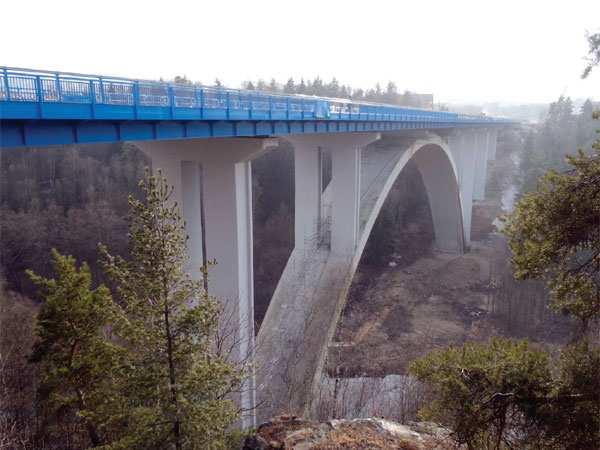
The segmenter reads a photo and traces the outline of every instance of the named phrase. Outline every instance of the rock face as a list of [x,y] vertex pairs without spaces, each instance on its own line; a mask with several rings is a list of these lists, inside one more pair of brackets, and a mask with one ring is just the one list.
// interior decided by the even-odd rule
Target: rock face
[[246,439],[243,450],[350,450],[412,450],[451,449],[456,448],[449,439],[447,431],[433,424],[425,423],[411,423],[407,425],[402,425],[386,420],[374,418],[343,420],[332,420],[325,422],[316,422],[304,420],[293,416],[282,416],[259,426],[256,433]]

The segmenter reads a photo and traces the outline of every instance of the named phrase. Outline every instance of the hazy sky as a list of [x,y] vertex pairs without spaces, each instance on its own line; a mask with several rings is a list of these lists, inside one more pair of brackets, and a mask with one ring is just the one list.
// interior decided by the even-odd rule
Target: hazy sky
[[210,83],[218,76],[227,86],[238,87],[243,80],[274,77],[280,81],[318,75],[327,80],[335,76],[342,82],[357,87],[371,87],[378,81],[394,80],[401,90],[435,93],[436,101],[476,101],[549,102],[564,93],[573,97],[594,96],[600,100],[600,68],[585,81],[580,80],[587,48],[584,33],[600,28],[600,0],[474,0],[404,1],[264,0],[158,1],[108,0],[84,1],[51,0],[39,1],[2,1],[0,35],[0,65],[155,79],[185,75],[190,79]]

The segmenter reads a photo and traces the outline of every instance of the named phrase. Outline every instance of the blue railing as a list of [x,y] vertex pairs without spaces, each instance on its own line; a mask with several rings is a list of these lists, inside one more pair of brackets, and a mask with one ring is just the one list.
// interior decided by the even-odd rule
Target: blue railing
[[[0,72],[0,102],[6,102],[3,110],[5,118],[86,119],[203,120],[330,120],[412,122],[436,124],[462,124],[482,125],[508,122],[503,119],[454,113],[308,96],[290,95],[253,91],[139,80],[1,67]],[[32,105],[32,109],[26,109],[24,105]],[[9,108],[7,104],[13,104],[15,108]]]

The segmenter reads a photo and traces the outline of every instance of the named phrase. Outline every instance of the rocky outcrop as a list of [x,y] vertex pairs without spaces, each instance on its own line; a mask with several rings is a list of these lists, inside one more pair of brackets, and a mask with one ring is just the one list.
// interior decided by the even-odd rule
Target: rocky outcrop
[[404,425],[382,419],[374,418],[339,420],[332,420],[325,422],[316,422],[304,420],[293,416],[282,416],[278,418],[260,425],[255,433],[247,438],[244,444],[243,450],[391,450],[413,450],[452,449],[456,448],[448,437],[448,431],[434,424],[426,423],[411,423]]

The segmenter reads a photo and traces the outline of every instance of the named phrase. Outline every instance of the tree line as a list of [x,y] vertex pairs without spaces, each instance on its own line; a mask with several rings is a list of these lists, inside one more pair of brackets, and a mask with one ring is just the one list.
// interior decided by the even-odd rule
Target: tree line
[[[14,331],[10,323],[20,315],[34,336],[25,336],[27,344],[16,351],[17,335],[0,335],[0,385],[3,396],[0,400],[0,442],[4,448],[25,449],[62,449],[97,448],[105,450],[162,448],[179,450],[207,448],[226,449],[236,440],[230,429],[241,412],[234,399],[239,394],[246,368],[243,355],[232,356],[230,352],[237,344],[227,337],[235,335],[219,320],[224,306],[208,295],[201,281],[196,281],[184,270],[187,238],[178,205],[171,201],[172,189],[158,171],[156,176],[147,174],[140,183],[141,199],[129,196],[128,238],[129,250],[128,259],[110,252],[102,243],[98,247],[98,262],[113,287],[95,283],[88,265],[52,249],[52,279],[27,270],[43,301],[32,328],[30,317],[0,291],[0,325]],[[19,378],[25,375],[9,370],[13,364],[26,370],[28,384],[20,388],[29,395],[19,396]],[[31,365],[24,366],[24,356]]]
[[[384,87],[378,82],[374,87],[366,89],[353,87],[349,85],[341,84],[335,76],[328,83],[318,76],[313,79],[306,79],[302,78],[297,82],[292,76],[284,83],[280,82],[273,78],[268,82],[262,79],[245,81],[241,84],[242,89],[277,93],[306,95],[363,101],[424,108],[433,108],[433,95],[416,93],[408,90],[401,91],[393,81],[388,81]],[[194,83],[185,76],[176,76],[172,81],[176,84],[194,85]],[[218,78],[212,84],[216,87],[223,87],[222,83]]]
[[551,103],[547,115],[539,125],[532,126],[525,136],[524,148],[520,161],[518,184],[522,193],[532,191],[543,174],[550,169],[565,170],[568,166],[566,159],[567,154],[578,148],[590,151],[595,140],[598,123],[593,117],[594,109],[599,106],[588,99],[583,104],[579,111],[575,110],[572,100],[568,97],[560,96],[557,101]]

